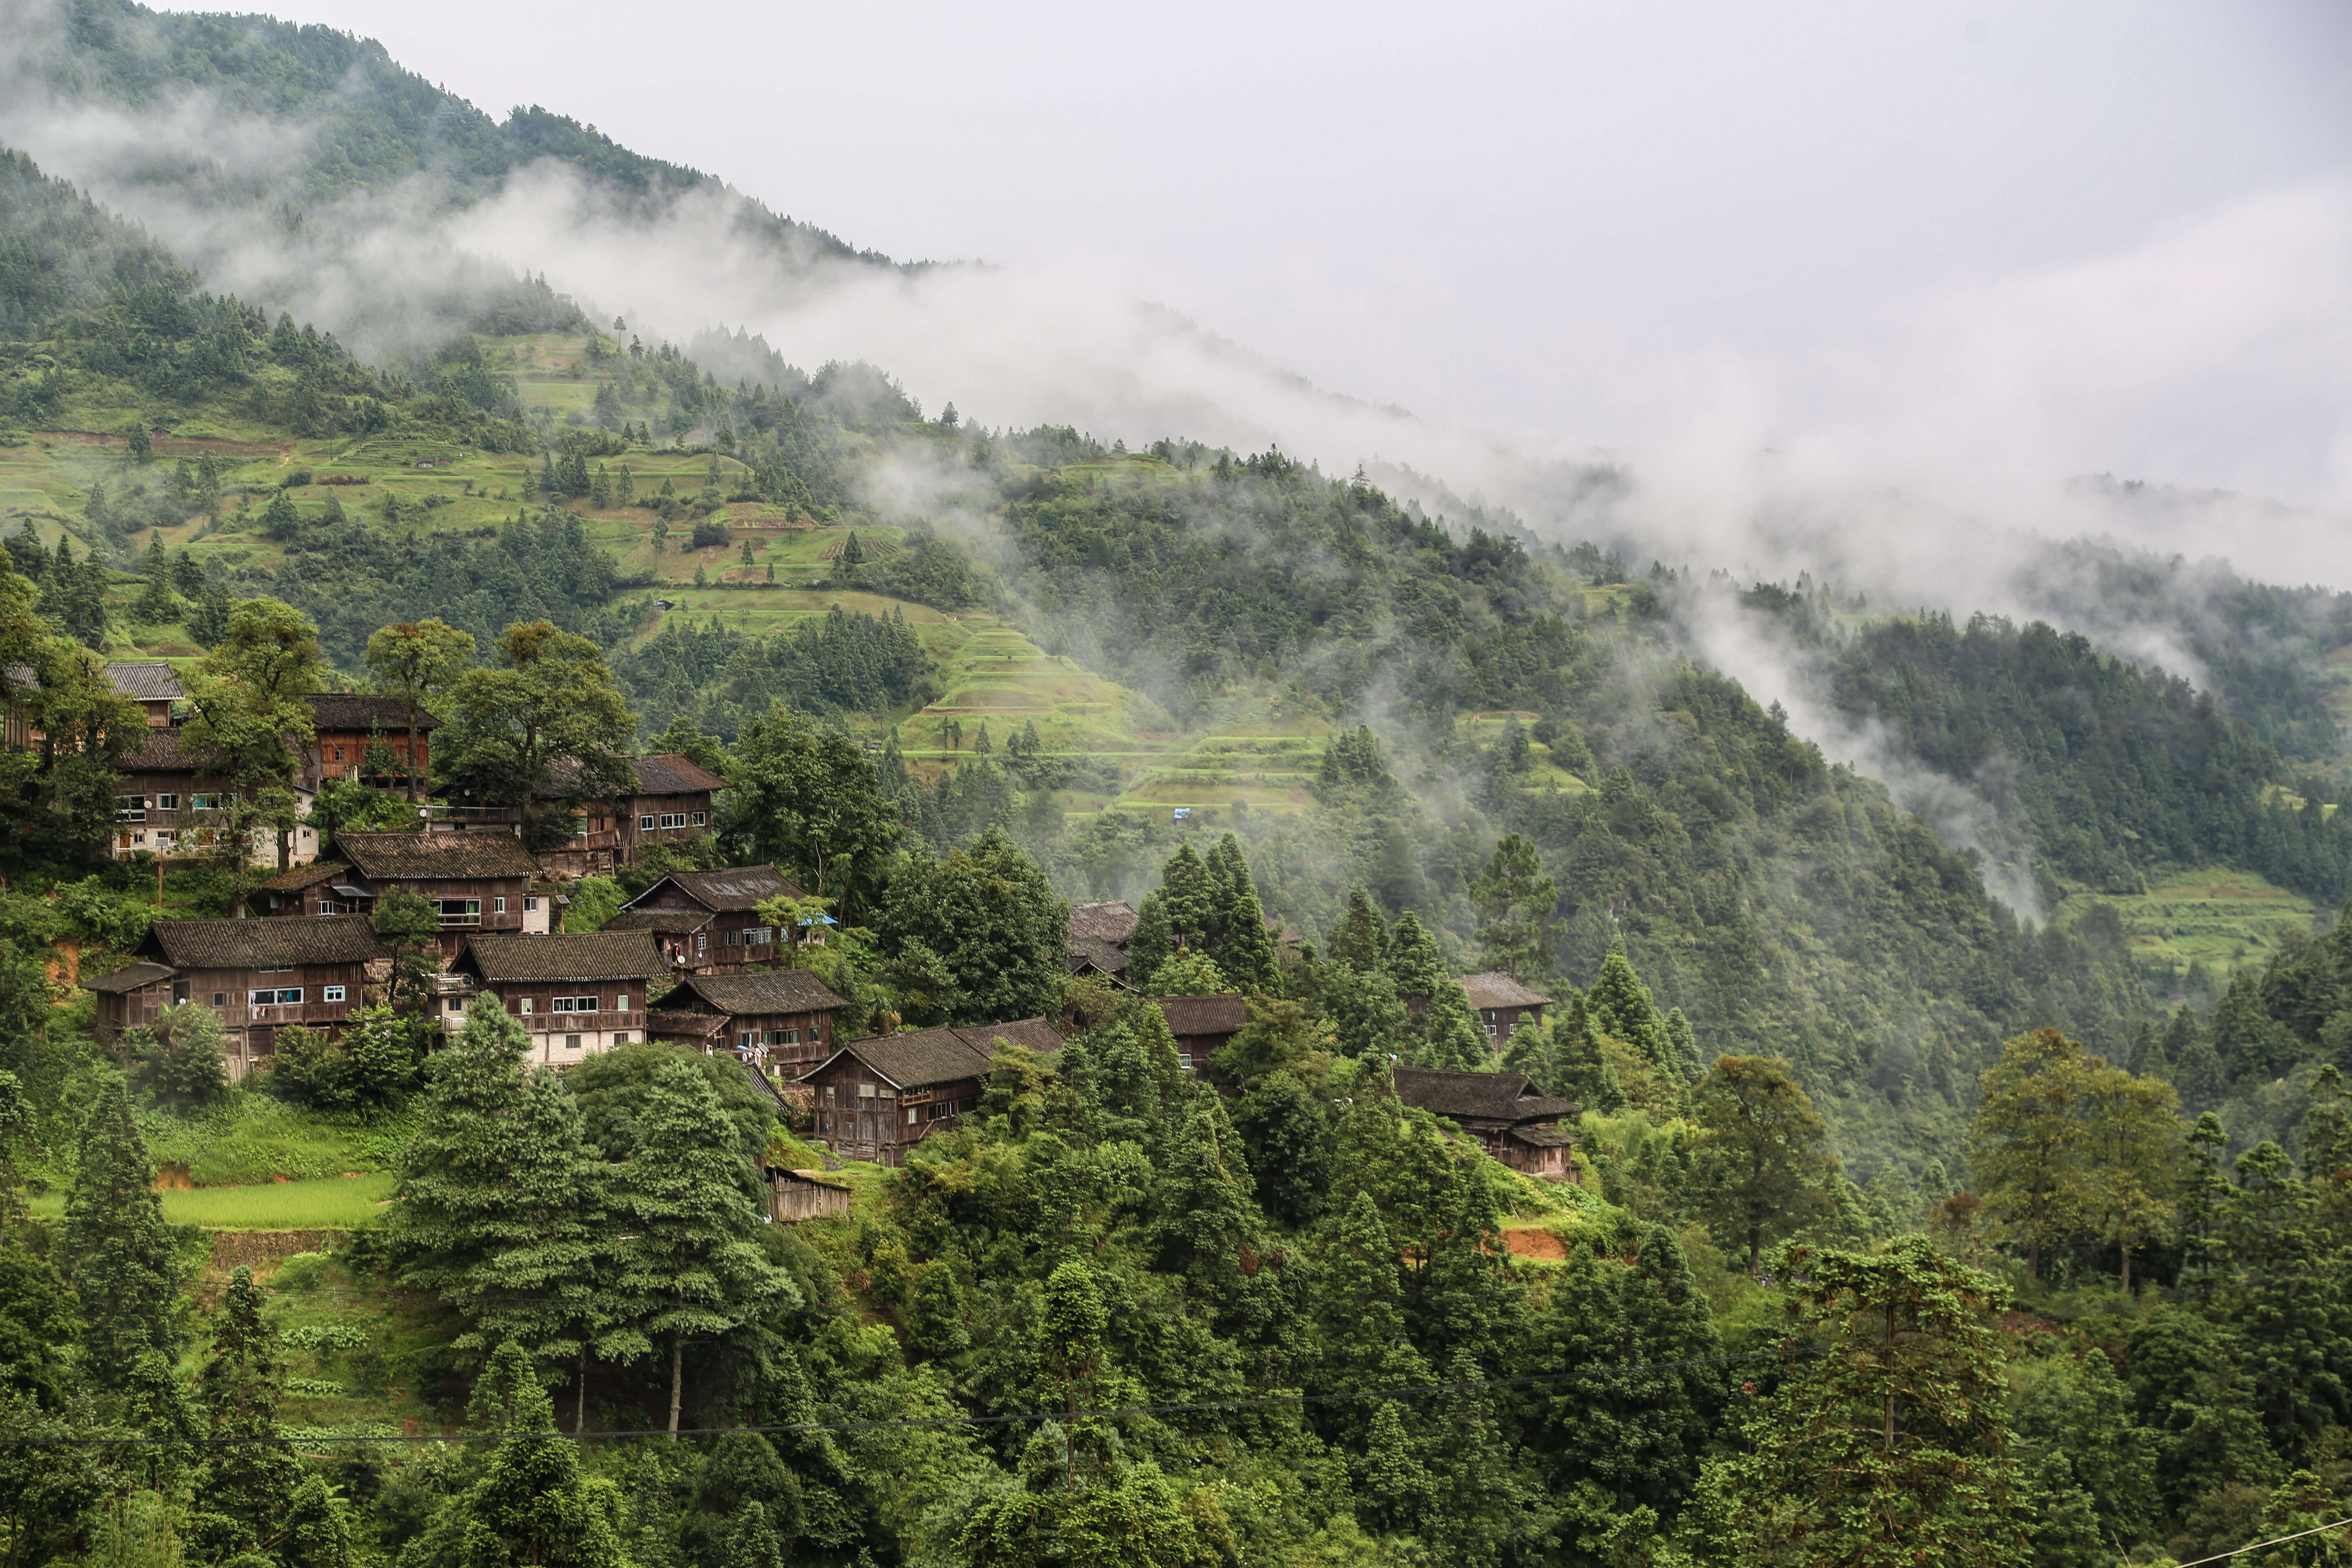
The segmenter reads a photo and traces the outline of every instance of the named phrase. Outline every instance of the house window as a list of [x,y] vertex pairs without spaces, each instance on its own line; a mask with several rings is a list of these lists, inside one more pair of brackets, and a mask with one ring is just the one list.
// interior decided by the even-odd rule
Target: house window
[[766,945],[773,941],[773,928],[761,927],[747,929],[743,934],[743,940],[746,945]]
[[877,1085],[869,1082],[862,1082],[857,1086],[859,1098],[875,1098]]
[[464,1014],[467,1000],[461,996],[452,996],[446,999],[446,1011],[454,1015]]
[[507,900],[503,897],[494,897],[493,901],[493,913],[507,913]]
[[761,1044],[759,1031],[740,1031],[738,1037],[738,1049],[750,1050]]
[[1193,1060],[1191,1051],[1180,1051],[1178,1054],[1181,1069],[1187,1072],[1192,1071]]
[[442,926],[478,925],[480,913],[480,900],[477,899],[444,899],[436,901]]
[[160,847],[168,848],[175,843],[175,833],[168,828],[155,831],[154,841]]
[[155,796],[155,807],[159,810],[176,810],[178,806],[178,796],[176,793],[163,793]]
[[650,831],[655,829],[656,823],[656,817],[651,814],[639,816],[638,825],[640,831]]
[[919,1119],[919,1111],[918,1108],[908,1107],[906,1113],[907,1122],[910,1125],[915,1124]]
[[597,996],[556,997],[552,1001],[552,1011],[559,1013],[594,1013],[602,1010]]
[[586,817],[576,817],[573,824],[573,837],[586,837],[591,830],[591,825]]
[[215,1008],[225,1007],[226,1004],[226,993],[212,993],[210,1005]]
[[340,1003],[346,1000],[346,987],[342,985],[327,985],[321,987],[320,998],[323,1003]]
[[660,816],[659,827],[664,830],[681,828],[687,826],[688,820],[685,813],[667,813]]
[[895,1100],[898,1096],[898,1090],[893,1087],[887,1085],[882,1085],[877,1091],[880,1098],[886,1100]]
[[698,932],[696,935],[696,952],[700,952],[707,951],[708,943],[708,933]]
[[189,795],[189,807],[195,812],[220,810],[221,795],[215,793],[195,793]]
[[519,1000],[519,1013],[523,1016],[530,1016],[534,1010],[534,1002],[532,998],[525,997]]
[[622,1031],[614,1034],[613,1037],[614,1045],[626,1045],[631,1043],[631,1037],[628,1031]]
[[119,795],[115,797],[117,807],[117,821],[129,823],[144,822],[148,800],[144,795]]
[[341,763],[344,759],[344,753],[342,746],[333,747],[333,762]]
[[523,900],[523,911],[527,913],[538,912],[540,905],[540,899],[535,896],[526,896]]
[[262,1006],[277,1005],[299,1005],[303,1000],[303,989],[299,987],[285,988],[260,988],[250,991],[248,1005]]
[[726,935],[726,944],[731,946],[742,945],[742,932],[739,931],[730,931]]
[[799,1030],[794,1028],[773,1031],[770,1033],[770,1043],[775,1045],[796,1045],[799,1041]]
[[703,812],[696,812],[691,814],[691,825],[698,827],[706,826],[707,818],[707,814]]
[[583,1037],[577,1034],[569,1034],[564,1037],[564,1049],[571,1051],[579,1051],[582,1047],[582,1042]]
[[346,912],[342,905],[337,900],[331,899],[320,899],[318,903],[317,913],[323,915],[330,915]]

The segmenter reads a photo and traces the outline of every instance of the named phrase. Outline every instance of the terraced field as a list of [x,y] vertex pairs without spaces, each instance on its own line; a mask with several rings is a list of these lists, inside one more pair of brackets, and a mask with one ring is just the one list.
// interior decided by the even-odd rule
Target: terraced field
[[2312,901],[2251,873],[2218,869],[2181,873],[2153,885],[2146,894],[2125,896],[2077,893],[2068,898],[2055,915],[2061,924],[2073,922],[2096,905],[2112,907],[2120,919],[2136,958],[2152,969],[2169,970],[2178,980],[2185,980],[2191,963],[2201,963],[2219,978],[2239,964],[2267,963],[2286,931],[2306,928],[2318,910]]

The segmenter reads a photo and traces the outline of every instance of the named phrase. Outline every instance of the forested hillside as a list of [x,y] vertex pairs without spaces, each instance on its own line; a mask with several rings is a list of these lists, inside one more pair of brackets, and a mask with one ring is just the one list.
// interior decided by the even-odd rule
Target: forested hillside
[[[10,152],[0,171],[0,673],[12,720],[0,832],[0,1564],[521,1564],[653,1568],[1094,1563],[1511,1564],[2179,1562],[2350,1514],[2352,1149],[2337,1074],[2352,1047],[2352,826],[2342,799],[2352,598],[2069,545],[2064,624],[1875,609],[1810,581],[1724,585],[1473,505],[1424,506],[1281,454],[975,426],[869,363],[801,365],[740,330],[672,342],[478,258],[337,324],[219,285],[209,266]],[[801,890],[756,911],[822,991],[844,1041],[1034,1021],[1066,1044],[998,1050],[902,1166],[841,1160],[815,1117],[729,1056],[636,1042],[550,1072],[502,1006],[430,1010],[431,906],[371,917],[409,968],[339,1037],[303,1032],[232,1086],[211,1013],[194,1003],[101,1043],[95,992],[161,921],[265,913],[263,877],[234,847],[170,864],[110,851],[143,723],[103,661],[167,660],[192,693],[183,730],[245,770],[265,832],[413,828],[420,801],[509,814],[533,851],[566,847],[641,753],[683,756],[725,783],[705,823],[602,873],[532,880],[571,935],[593,931],[668,871],[772,864]],[[724,189],[538,109],[496,122],[341,33],[85,0],[30,55],[44,91],[134,112],[201,90],[222,111],[313,128],[299,156],[248,170],[153,149],[108,177],[215,215],[293,215],[418,180],[460,207],[551,157],[642,215]],[[2004,903],[1979,853],[1694,653],[1694,618],[1717,613],[1785,642],[1836,720],[1976,800],[2034,897]],[[317,695],[346,687],[412,701],[436,720],[430,772],[332,779],[299,803],[288,771]],[[1401,1099],[1416,1068],[1545,1112],[1564,1183],[1507,1166],[1504,1140]],[[1069,903],[1138,904],[1118,977],[1076,973]],[[738,219],[793,267],[890,264],[744,203]],[[1542,994],[1546,1016],[1489,1039],[1461,978],[1488,973]],[[768,1185],[800,1171],[840,1184],[828,1217],[770,1224]],[[1245,1016],[1212,1046],[1171,1032],[1190,999]]]

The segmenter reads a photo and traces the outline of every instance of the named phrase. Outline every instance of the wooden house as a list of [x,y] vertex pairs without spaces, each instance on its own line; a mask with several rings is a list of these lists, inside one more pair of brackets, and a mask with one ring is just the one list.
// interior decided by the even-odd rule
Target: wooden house
[[[420,710],[415,717],[415,756],[410,757],[411,714],[407,704],[396,698],[341,693],[320,693],[310,697],[315,736],[303,759],[306,780],[313,789],[329,778],[356,779],[385,789],[404,789],[410,775],[421,781],[430,773],[430,733],[441,721]],[[369,773],[365,769],[367,749],[378,742],[389,751],[395,772]]]
[[184,700],[185,692],[173,667],[164,661],[110,661],[105,668],[109,681],[115,692],[140,706],[150,728],[169,728],[178,722],[178,704]]
[[287,872],[263,885],[270,914],[315,915],[373,911],[382,895],[397,890],[432,899],[439,910],[444,960],[456,957],[464,936],[471,931],[545,933],[550,930],[550,899],[530,889],[539,871],[537,861],[511,833],[479,828],[459,833],[405,832],[336,834],[334,860]]
[[740,972],[687,977],[648,1012],[647,1035],[710,1052],[727,1049],[773,1076],[793,1077],[832,1054],[835,1047],[834,1013],[851,1005],[806,970]]
[[190,1002],[212,1008],[225,1028],[229,1072],[239,1079],[273,1058],[278,1030],[297,1024],[338,1036],[350,1013],[366,1001],[366,988],[389,977],[389,955],[363,915],[338,915],[306,921],[213,919],[157,921],[133,953],[142,962],[85,984],[97,996],[97,1029],[101,1041],[110,1042],[121,1030],[147,1024],[166,1007]]
[[1491,1043],[1499,1050],[1522,1022],[1539,1026],[1544,1009],[1554,999],[1522,985],[1507,973],[1492,972],[1462,976],[1461,984]]
[[541,862],[551,874],[571,877],[612,875],[617,866],[630,862],[642,846],[651,843],[682,844],[710,832],[714,818],[713,795],[729,785],[682,754],[659,754],[633,760],[631,766],[636,790],[625,799],[589,804],[575,817],[574,836],[569,844],[542,853]]
[[1129,963],[1127,947],[1139,913],[1125,900],[1074,904],[1069,912],[1066,965],[1072,974],[1101,973],[1126,982]]
[[845,1184],[824,1180],[820,1173],[766,1166],[762,1171],[767,1185],[767,1207],[770,1219],[775,1223],[793,1224],[814,1218],[844,1217],[852,1213],[854,1191]]
[[1246,1005],[1241,994],[1232,993],[1202,996],[1156,997],[1151,999],[1160,1009],[1176,1043],[1180,1066],[1185,1072],[1198,1074],[1205,1072],[1213,1051],[1228,1043],[1249,1021]]
[[1040,1018],[1012,1023],[956,1027],[940,1026],[848,1042],[795,1082],[813,1089],[815,1131],[837,1154],[893,1166],[903,1165],[907,1151],[926,1137],[950,1129],[977,1107],[982,1085],[999,1041],[1010,1041],[1039,1052],[1057,1050],[1062,1041]]
[[[758,905],[778,897],[806,898],[804,891],[769,864],[714,870],[674,872],[665,876],[624,906],[602,929],[649,931],[679,972],[701,974],[732,972],[749,964],[774,963],[781,944],[794,938],[759,918]],[[803,944],[823,945],[822,928],[800,935]]]
[[668,984],[667,965],[645,932],[536,935],[478,932],[467,934],[451,974],[474,983],[475,994],[450,994],[442,998],[454,1027],[471,1006],[502,1005],[533,1038],[533,1061],[556,1068],[570,1065],[591,1054],[644,1038],[648,993]]
[[[211,854],[226,804],[235,796],[222,778],[218,763],[200,754],[186,743],[185,731],[176,727],[152,727],[141,744],[123,756],[111,852],[116,859],[147,852],[166,860],[194,858]],[[317,829],[308,821],[310,789],[296,784],[299,822],[289,839],[290,863],[300,867],[317,859]],[[247,863],[273,867],[278,859],[275,829],[261,829],[253,833]]]
[[1574,1118],[1580,1107],[1539,1092],[1522,1073],[1438,1070],[1398,1066],[1391,1068],[1391,1079],[1401,1102],[1453,1121],[1494,1158],[1524,1173],[1552,1179],[1577,1180],[1569,1154],[1578,1139],[1559,1126],[1562,1117]]

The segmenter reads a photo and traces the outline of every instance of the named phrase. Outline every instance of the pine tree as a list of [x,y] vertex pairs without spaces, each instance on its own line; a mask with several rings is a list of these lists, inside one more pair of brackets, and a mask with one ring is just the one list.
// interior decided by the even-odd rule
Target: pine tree
[[585,1475],[578,1445],[555,1434],[550,1398],[528,1373],[529,1359],[520,1347],[501,1347],[499,1356],[513,1358],[509,1381],[517,1392],[512,1410],[482,1478],[444,1506],[425,1534],[404,1550],[402,1561],[417,1568],[469,1568],[529,1564],[535,1568],[629,1568],[621,1542],[617,1490]]
[[144,1352],[154,1351],[170,1362],[177,1357],[181,1305],[179,1295],[180,1266],[153,1184],[153,1167],[131,1110],[126,1087],[110,1075],[100,1083],[80,1136],[74,1184],[68,1198],[62,1247],[83,1321],[81,1340],[84,1373],[102,1387],[118,1387]]
[[774,1531],[770,1527],[763,1504],[756,1499],[746,1500],[738,1510],[729,1533],[722,1568],[781,1568],[781,1552]]
[[1349,1057],[1385,1060],[1391,1053],[1402,1053],[1412,1046],[1412,1021],[1392,979],[1382,971],[1363,972],[1336,963],[1326,972],[1321,999],[1322,1014],[1333,1028],[1339,1051]]
[[1590,1029],[1611,1037],[1634,1048],[1649,1063],[1680,1076],[1685,1073],[1654,1000],[1632,966],[1621,937],[1612,940],[1599,973],[1585,995]]
[[1385,972],[1389,942],[1385,923],[1365,887],[1359,883],[1349,890],[1347,908],[1339,921],[1327,933],[1326,955],[1331,963],[1364,973]]
[[1222,1098],[1204,1085],[1192,1084],[1180,1114],[1170,1118],[1171,1134],[1154,1153],[1155,1178],[1150,1205],[1160,1268],[1185,1276],[1197,1298],[1220,1303],[1227,1299],[1239,1279],[1243,1254],[1261,1233],[1253,1181],[1240,1140],[1225,1113]]
[[1454,1070],[1477,1070],[1492,1067],[1496,1052],[1468,1003],[1467,994],[1444,965],[1435,940],[1412,911],[1401,916],[1390,936],[1386,966],[1402,997],[1425,1000],[1411,1031],[1411,1060],[1418,1066]]
[[1320,1216],[1327,1201],[1332,1174],[1332,1141],[1328,1112],[1297,1076],[1279,1070],[1252,1083],[1234,1117],[1260,1203],[1276,1222],[1295,1227]]
[[1745,1253],[1749,1276],[1759,1276],[1764,1247],[1827,1215],[1841,1163],[1828,1149],[1828,1129],[1786,1061],[1776,1058],[1727,1056],[1719,1058],[1697,1089],[1700,1131],[1692,1146],[1703,1213],[1727,1250]]
[[455,1348],[480,1358],[500,1344],[516,1343],[543,1363],[570,1370],[580,1379],[574,1402],[584,1399],[584,1366],[589,1357],[642,1347],[609,1342],[621,1308],[605,1283],[613,1266],[613,1226],[603,1202],[610,1168],[585,1146],[577,1102],[551,1072],[524,1073],[530,1037],[500,1006],[472,1008],[457,1038],[428,1063],[428,1088],[417,1106],[418,1127],[404,1153],[392,1224],[405,1283],[438,1291],[470,1320]]
[[[1552,879],[1543,876],[1540,856],[1533,844],[1515,833],[1505,836],[1469,891],[1479,922],[1474,935],[1481,949],[1480,962],[1491,969],[1507,973],[1522,984],[1538,987],[1549,979],[1558,923],[1552,916],[1559,899]],[[1513,722],[1523,755],[1527,742]]]
[[1224,973],[1241,990],[1270,993],[1281,979],[1276,933],[1267,927],[1248,862],[1235,837],[1227,833],[1208,857],[1208,868],[1216,885],[1218,911],[1211,951]]
[[236,1268],[213,1324],[214,1350],[202,1373],[201,1399],[210,1446],[194,1489],[203,1519],[196,1534],[218,1556],[256,1550],[277,1536],[302,1479],[301,1468],[278,1429],[278,1409],[284,1376],[263,1311],[264,1300],[247,1266]]
[[[1321,1274],[1316,1299],[1316,1376],[1311,1385],[1338,1393],[1410,1385],[1429,1382],[1427,1364],[1406,1335],[1398,1249],[1370,1193],[1358,1191],[1341,1217],[1335,1234],[1320,1253]],[[1325,1406],[1321,1417],[1328,1429],[1346,1439],[1361,1432],[1366,1420],[1361,1409],[1343,1402]]]
[[799,1294],[787,1275],[767,1262],[755,1240],[764,1218],[743,1188],[740,1137],[706,1076],[688,1064],[671,1061],[658,1067],[637,1109],[638,1138],[631,1159],[616,1172],[611,1189],[613,1211],[630,1235],[623,1254],[617,1289],[628,1310],[625,1327],[610,1336],[614,1343],[663,1351],[667,1355],[668,1430],[677,1431],[683,1404],[685,1348],[688,1339],[730,1335],[772,1310],[796,1305]]
[[2306,1180],[2320,1184],[2352,1168],[2352,1110],[2345,1103],[2341,1076],[2336,1064],[2324,1064],[2315,1075],[2309,1091],[2309,1103],[2303,1128],[2303,1156],[2300,1162]]
[[138,620],[149,626],[164,624],[175,618],[178,612],[177,599],[173,593],[171,569],[159,531],[152,532],[143,567],[143,585],[133,613]]

